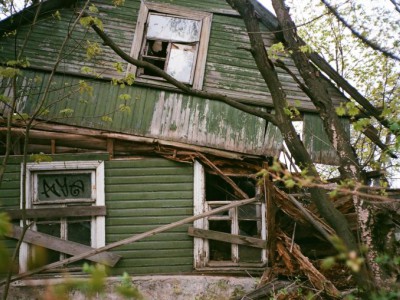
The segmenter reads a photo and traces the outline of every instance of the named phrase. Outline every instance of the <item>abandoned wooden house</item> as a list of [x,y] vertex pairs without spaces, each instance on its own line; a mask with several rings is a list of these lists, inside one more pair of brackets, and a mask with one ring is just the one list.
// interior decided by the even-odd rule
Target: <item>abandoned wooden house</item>
[[[151,70],[130,65],[111,49],[103,44],[98,35],[90,28],[74,23],[85,1],[63,1],[49,0],[26,9],[0,23],[0,57],[2,66],[26,57],[26,65],[14,80],[5,77],[1,79],[1,99],[17,99],[11,130],[10,154],[0,191],[0,207],[14,219],[14,229],[5,243],[11,252],[21,234],[22,204],[26,204],[26,218],[31,223],[19,253],[19,271],[27,271],[34,263],[32,253],[41,247],[47,249],[47,258],[42,264],[50,263],[122,240],[186,218],[192,217],[241,199],[257,197],[259,193],[255,174],[284,150],[282,138],[276,127],[262,119],[243,112],[226,104],[197,96],[189,96]],[[130,0],[120,7],[115,7],[111,1],[95,0],[91,13],[102,20],[104,31],[120,49],[136,59],[153,63],[177,80],[194,89],[210,93],[219,93],[266,111],[272,110],[271,96],[247,48],[248,39],[241,17],[224,1],[155,0],[151,1]],[[174,274],[261,273],[268,263],[266,205],[265,198],[184,224],[171,230],[86,258],[110,266],[110,274]],[[303,141],[317,163],[334,164],[336,159],[312,103],[286,71],[277,70],[289,100],[301,113]],[[271,30],[277,25],[274,16],[258,5],[266,46],[279,41]],[[0,113],[1,155],[6,154],[7,117],[12,108],[3,100]],[[337,105],[346,99],[328,78],[325,82]],[[277,53],[294,74],[299,73],[290,58]],[[23,165],[24,139],[28,137],[27,149],[28,163]],[[72,272],[82,265],[80,261],[62,268]],[[34,118],[27,133],[26,126]],[[311,242],[308,251],[315,250]]]

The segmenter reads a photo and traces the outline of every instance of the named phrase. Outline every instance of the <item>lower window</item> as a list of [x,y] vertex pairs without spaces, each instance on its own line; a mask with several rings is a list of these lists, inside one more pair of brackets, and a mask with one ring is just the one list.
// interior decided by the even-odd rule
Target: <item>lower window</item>
[[[195,268],[220,267],[260,267],[266,264],[266,248],[259,245],[265,245],[266,238],[265,207],[264,203],[258,202],[239,206],[194,222],[195,229],[201,229],[202,236],[207,238],[195,237]],[[231,187],[221,178],[217,175],[205,174],[204,170],[200,163],[195,163],[195,214],[198,214],[209,211],[236,201],[234,193]],[[255,197],[256,189],[255,183],[245,177],[235,179],[238,186],[247,193],[251,197]],[[244,238],[242,237],[250,238],[255,241],[252,245],[245,245],[234,242]]]
[[[78,253],[87,251],[88,247],[97,248],[105,246],[105,215],[96,215],[95,209],[100,207],[104,208],[104,163],[99,161],[67,161],[65,162],[54,162],[28,163],[26,169],[26,183],[25,188],[26,206],[30,215],[28,220],[30,232],[26,238],[30,242],[21,244],[20,255],[20,271],[24,272],[29,269],[61,260]],[[34,241],[38,236],[42,240],[39,244]],[[21,196],[21,209],[24,201]],[[79,267],[83,264],[79,262]]]

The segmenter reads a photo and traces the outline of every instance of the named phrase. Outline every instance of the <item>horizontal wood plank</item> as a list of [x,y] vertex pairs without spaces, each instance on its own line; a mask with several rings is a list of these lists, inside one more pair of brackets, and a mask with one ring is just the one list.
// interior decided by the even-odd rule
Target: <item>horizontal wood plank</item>
[[[93,250],[94,248],[74,242],[66,240],[61,239],[50,235],[38,232],[28,229],[24,236],[23,241],[32,244],[74,256]],[[91,256],[86,259],[113,267],[121,258],[121,256],[110,252],[104,252]],[[22,228],[13,224],[12,228],[12,232],[7,234],[7,236],[16,239],[20,239],[22,232]]]
[[246,236],[230,234],[216,231],[200,229],[192,227],[188,227],[188,235],[195,237],[216,240],[236,244],[265,249],[266,247],[266,241],[261,239]]
[[[69,217],[106,216],[106,206],[70,206],[68,207],[44,208],[26,209],[26,218],[28,219],[45,218],[43,219]],[[10,218],[14,220],[18,219],[22,219],[22,209],[6,209],[1,212],[6,212],[10,217]]]

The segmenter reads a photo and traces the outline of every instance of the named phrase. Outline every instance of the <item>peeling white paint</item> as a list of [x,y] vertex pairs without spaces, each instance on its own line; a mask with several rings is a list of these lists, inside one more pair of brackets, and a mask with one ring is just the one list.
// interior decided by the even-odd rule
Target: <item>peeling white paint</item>
[[[220,104],[220,112],[216,111],[215,103],[205,100],[194,99],[180,94],[161,92],[156,103],[149,131],[149,135],[156,137],[162,137],[170,140],[229,150],[239,152],[244,152],[261,155],[274,155],[280,146],[278,134],[274,134],[272,139],[264,139],[265,120],[244,114],[240,117],[242,113],[238,113],[238,119],[227,119],[223,116],[229,115],[232,108],[227,108]],[[214,123],[212,130],[210,130],[210,123]]]

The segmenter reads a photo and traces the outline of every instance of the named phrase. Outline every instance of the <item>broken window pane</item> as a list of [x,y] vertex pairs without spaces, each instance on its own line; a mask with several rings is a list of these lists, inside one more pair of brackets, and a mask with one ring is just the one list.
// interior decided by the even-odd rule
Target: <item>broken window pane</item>
[[[227,242],[219,241],[210,239],[209,244],[210,260],[221,261],[232,261],[231,248],[231,244]],[[215,231],[223,232],[227,233],[231,233],[231,221],[227,220],[221,221],[213,221],[209,220],[209,229]]]
[[[35,246],[32,252],[32,261],[35,261],[36,267],[58,261],[60,258],[60,253],[56,251],[45,248],[45,247]],[[57,221],[38,221],[36,224],[37,231],[43,233],[60,238],[61,236],[61,224],[59,220]]]
[[147,38],[150,39],[159,39],[163,40],[185,42],[189,43],[194,42],[198,42],[200,37],[200,33],[201,23],[200,21],[181,18],[165,16],[154,14],[150,14],[148,21]]
[[[240,262],[260,262],[262,253],[262,249],[241,245],[239,245],[239,258]],[[261,232],[257,221],[239,221],[239,234],[241,235],[248,236],[256,238],[261,238]],[[250,205],[254,208],[256,208],[255,205]]]
[[68,240],[71,241],[79,243],[84,245],[91,246],[91,224],[90,220],[80,219],[75,219],[69,218],[68,221],[67,225],[68,229],[67,230]]
[[172,43],[166,72],[177,80],[186,83],[191,83],[193,70],[194,69],[195,59],[196,45],[188,45],[182,44]]

